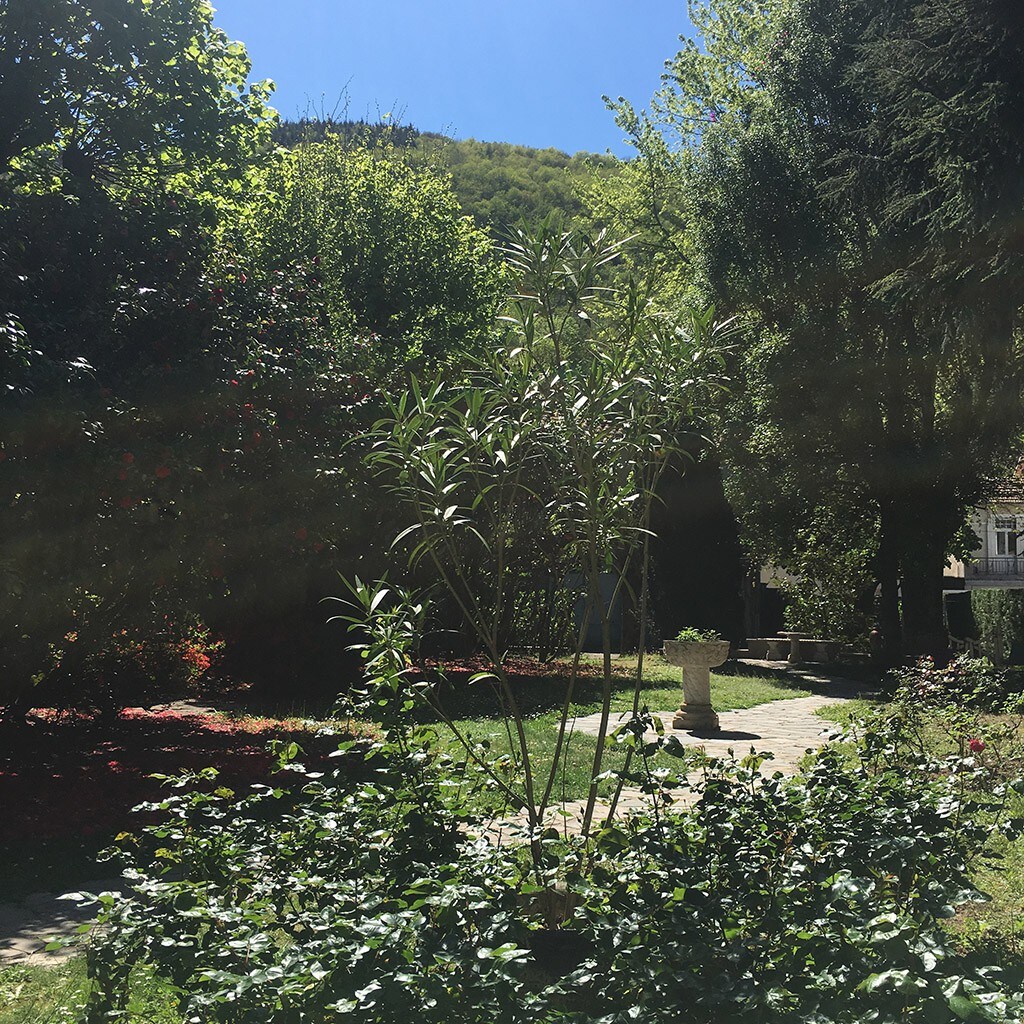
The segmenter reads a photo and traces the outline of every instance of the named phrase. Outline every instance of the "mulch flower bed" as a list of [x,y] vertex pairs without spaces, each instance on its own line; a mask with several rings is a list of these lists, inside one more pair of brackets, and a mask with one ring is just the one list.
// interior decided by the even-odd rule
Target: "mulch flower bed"
[[4,727],[0,747],[0,846],[10,847],[23,842],[110,836],[121,830],[134,830],[141,822],[130,810],[139,803],[160,798],[161,786],[154,773],[167,775],[213,766],[219,770],[218,784],[235,788],[269,780],[275,760],[266,748],[271,739],[295,740],[304,750],[306,764],[320,764],[343,737],[318,736],[309,725],[298,721],[261,718],[234,719],[218,713],[132,708],[122,711],[115,721],[37,710],[26,725]]

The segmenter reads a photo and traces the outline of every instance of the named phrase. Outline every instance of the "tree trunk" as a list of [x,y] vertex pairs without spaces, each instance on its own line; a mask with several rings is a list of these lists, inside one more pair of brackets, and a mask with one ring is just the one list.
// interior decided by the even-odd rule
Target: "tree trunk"
[[914,536],[911,532],[912,550],[907,550],[906,544],[902,554],[903,644],[905,653],[917,656],[929,655],[944,665],[949,659],[949,642],[943,614],[942,588],[943,570],[947,560],[945,540],[927,536],[923,529]]
[[877,625],[882,637],[879,657],[884,667],[896,666],[902,657],[902,631],[899,594],[899,557],[894,535],[895,527],[891,510],[883,507],[880,517],[880,528],[879,543],[876,558],[876,572],[880,594]]

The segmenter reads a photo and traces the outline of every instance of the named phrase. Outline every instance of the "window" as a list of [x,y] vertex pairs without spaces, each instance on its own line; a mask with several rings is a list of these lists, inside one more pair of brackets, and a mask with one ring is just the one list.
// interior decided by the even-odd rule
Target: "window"
[[996,551],[997,556],[1008,556],[1015,557],[1017,553],[1017,530],[1015,517],[997,516],[995,519]]

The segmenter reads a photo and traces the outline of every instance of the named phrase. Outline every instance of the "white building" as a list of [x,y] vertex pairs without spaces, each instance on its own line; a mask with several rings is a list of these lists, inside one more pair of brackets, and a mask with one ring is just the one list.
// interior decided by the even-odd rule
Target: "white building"
[[997,485],[989,502],[975,509],[970,518],[970,525],[980,540],[980,545],[966,561],[951,559],[945,574],[951,587],[971,589],[982,587],[1024,588],[1024,544],[1021,539],[1024,532],[1024,478],[1019,467],[1014,477]]

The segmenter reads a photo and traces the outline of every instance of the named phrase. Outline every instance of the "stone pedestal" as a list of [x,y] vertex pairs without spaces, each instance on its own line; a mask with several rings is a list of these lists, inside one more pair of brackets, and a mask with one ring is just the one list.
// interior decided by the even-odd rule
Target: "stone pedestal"
[[669,663],[683,669],[683,702],[673,720],[673,728],[691,731],[717,731],[720,727],[718,717],[711,704],[710,687],[710,669],[724,663],[728,659],[730,646],[728,641],[665,641],[664,656]]
[[804,632],[792,631],[780,631],[779,636],[788,640],[790,644],[787,661],[791,664],[799,664],[800,660],[800,655],[799,642],[801,639],[810,638],[810,634]]

